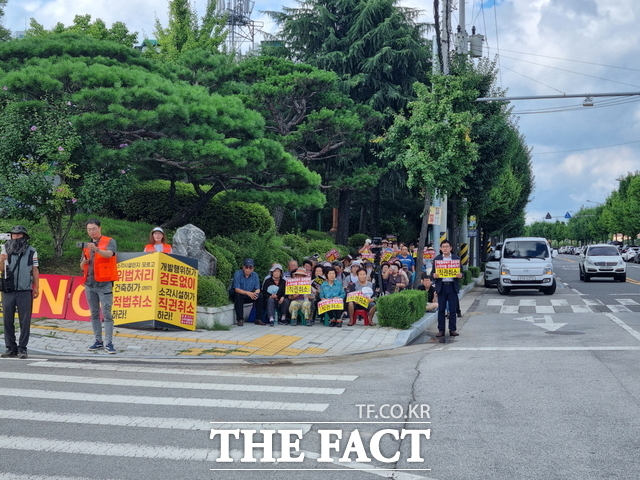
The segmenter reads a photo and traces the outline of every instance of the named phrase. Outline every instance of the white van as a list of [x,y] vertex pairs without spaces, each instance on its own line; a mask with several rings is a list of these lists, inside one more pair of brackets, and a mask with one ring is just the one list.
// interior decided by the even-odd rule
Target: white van
[[553,271],[552,258],[557,255],[557,250],[552,250],[545,238],[537,237],[517,237],[504,240],[501,251],[495,253],[500,262],[499,277],[497,284],[499,294],[508,295],[512,289],[537,289],[547,295],[555,293],[557,286]]

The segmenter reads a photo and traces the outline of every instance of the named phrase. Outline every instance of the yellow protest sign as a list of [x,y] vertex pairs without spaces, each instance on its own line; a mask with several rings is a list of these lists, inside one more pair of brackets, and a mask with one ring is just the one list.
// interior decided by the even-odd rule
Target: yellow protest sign
[[394,253],[392,249],[387,248],[387,249],[384,250],[382,255],[381,257],[381,261],[388,261],[392,258]]
[[344,310],[344,303],[342,298],[332,298],[328,299],[322,300],[317,303],[318,312],[320,315],[325,313],[331,310]]
[[352,292],[347,294],[347,302],[354,302],[363,307],[368,308],[370,300],[369,297],[365,296],[362,292],[363,291],[355,291],[357,292]]
[[338,251],[336,249],[332,249],[326,253],[325,254],[324,256],[327,261],[332,262],[338,259],[340,255]]
[[113,297],[113,316],[115,325],[124,326],[149,327],[160,326],[195,330],[196,324],[197,290],[198,274],[197,268],[184,262],[195,262],[194,260],[158,252],[153,253],[135,254],[132,258],[118,262],[119,281],[114,282]]
[[286,295],[300,295],[311,294],[311,277],[298,277],[296,278],[290,278],[286,279],[286,283],[285,292]]
[[440,278],[454,278],[460,273],[461,269],[460,260],[434,260],[434,267],[436,272]]

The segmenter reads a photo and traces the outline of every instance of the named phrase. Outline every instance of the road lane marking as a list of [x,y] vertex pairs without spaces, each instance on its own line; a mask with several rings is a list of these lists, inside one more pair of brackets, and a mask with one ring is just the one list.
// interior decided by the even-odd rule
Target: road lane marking
[[569,304],[567,300],[565,299],[552,299],[551,301],[551,305],[554,306],[568,306]]
[[605,346],[581,347],[505,347],[466,347],[444,346],[434,348],[434,350],[477,351],[640,351],[640,346],[613,346],[609,347]]
[[555,313],[554,306],[536,306],[535,309],[536,309],[536,313],[541,314]]
[[571,310],[572,308],[573,313],[594,313],[589,306],[583,305],[571,305]]
[[583,302],[587,305],[593,306],[598,305],[603,305],[602,301],[595,299],[583,299]]
[[281,386],[234,384],[217,384],[186,382],[174,382],[98,377],[85,377],[66,375],[53,375],[16,372],[0,372],[0,378],[33,381],[69,383],[100,385],[126,386],[133,387],[178,389],[191,390],[204,390],[275,393],[293,393],[319,395],[340,395],[345,392],[345,388],[323,388],[292,386]]
[[502,306],[505,302],[506,299],[502,298],[503,299],[489,299],[487,303],[488,306]]
[[612,321],[625,330],[635,338],[640,341],[640,333],[633,329],[620,319],[614,315],[610,313],[605,313],[603,314],[612,320]]
[[83,364],[49,361],[30,362],[28,366],[40,367],[93,370],[159,374],[174,375],[208,376],[221,377],[234,377],[276,379],[309,380],[332,381],[353,381],[357,379],[358,375],[337,375],[295,374],[266,374],[243,372],[211,370],[183,369],[162,368],[131,366],[95,364]]
[[[43,422],[65,423],[85,425],[103,425],[127,427],[169,429],[196,431],[210,431],[212,427],[209,421],[196,419],[151,417],[71,413],[48,412],[25,410],[15,410],[1,409],[0,414],[0,419],[11,420],[21,420]],[[306,433],[311,429],[312,424],[281,424],[276,422],[266,423],[259,424],[251,423],[258,429],[299,429]],[[224,429],[246,428],[246,424],[232,423],[217,424],[217,428]]]
[[535,306],[536,304],[536,299],[520,299],[519,304],[519,306]]
[[53,476],[31,475],[22,475],[14,473],[0,473],[0,480],[93,480],[88,478],[82,477],[71,477]]
[[622,305],[639,305],[637,304],[639,303],[632,299],[618,298],[620,299],[615,299]]
[[587,295],[585,294],[584,294],[578,291],[578,290],[574,288],[570,289],[576,293],[576,294],[581,295]]
[[614,313],[627,312],[631,312],[631,310],[625,306],[623,305],[607,305],[608,308]]
[[519,313],[518,308],[519,310],[519,305],[503,305],[501,308],[500,313],[503,314],[515,314]]
[[3,388],[0,391],[0,396],[29,398],[31,400],[36,399],[63,400],[131,404],[165,405],[177,407],[183,406],[202,407],[253,409],[272,410],[285,410],[315,411],[324,412],[330,404],[262,401],[239,400],[223,399],[159,397],[120,395],[96,394],[84,392],[68,392],[31,389]]

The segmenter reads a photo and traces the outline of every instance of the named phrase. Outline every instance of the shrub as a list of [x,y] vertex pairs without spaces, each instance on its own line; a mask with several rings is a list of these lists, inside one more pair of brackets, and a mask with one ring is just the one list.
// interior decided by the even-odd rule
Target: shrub
[[124,209],[120,212],[114,209],[114,213],[129,221],[142,221],[153,224],[161,224],[169,220],[178,209],[184,208],[195,202],[198,198],[192,186],[192,185],[180,182],[175,182],[175,196],[171,200],[169,196],[170,182],[165,180],[155,180],[139,183],[132,193]]
[[378,298],[377,302],[378,322],[381,326],[385,326],[400,329],[408,329],[413,323],[421,318],[425,314],[426,298],[424,292],[417,290],[405,290],[400,292]]
[[366,234],[357,233],[348,238],[348,247],[358,249],[364,245],[365,240],[369,238]]
[[460,281],[461,285],[466,285],[472,282],[472,275],[470,271],[468,270],[462,272],[463,276],[462,280],[461,278]]
[[324,257],[324,254],[335,247],[334,243],[330,240],[314,240],[308,244],[308,254],[311,255],[317,253]]
[[282,241],[283,245],[295,250],[299,252],[303,255],[308,255],[307,246],[309,241],[301,236],[293,234],[287,234],[282,237]]
[[471,273],[471,276],[474,278],[478,278],[480,275],[480,267],[474,267],[472,266],[468,268]]
[[333,238],[329,233],[312,230],[307,230],[306,232],[302,233],[302,236],[312,241],[315,240],[328,240],[332,242],[333,244],[334,240],[334,236]]
[[238,201],[223,203],[214,199],[206,206],[208,207],[195,216],[192,223],[197,224],[208,236],[212,236],[216,235],[221,236],[230,237],[237,233],[252,232],[260,234],[265,234],[275,227],[274,221],[268,209],[261,205],[256,203],[250,203]]
[[[205,244],[205,249],[217,258],[217,264],[216,277],[225,285],[230,285],[234,270],[234,265],[235,263],[233,255],[227,252],[226,256],[223,248],[217,246],[209,240]],[[228,254],[232,260],[227,257]]]
[[209,307],[218,307],[230,304],[231,302],[229,298],[227,287],[221,280],[213,276],[199,276],[198,281],[198,305]]
[[275,234],[273,230],[263,235],[249,232],[239,233],[232,236],[231,240],[235,242],[240,250],[240,260],[237,265],[240,266],[245,258],[253,258],[255,263],[255,270],[261,279],[267,274],[270,268],[271,264],[275,262],[285,264],[292,256],[282,248],[280,239]]

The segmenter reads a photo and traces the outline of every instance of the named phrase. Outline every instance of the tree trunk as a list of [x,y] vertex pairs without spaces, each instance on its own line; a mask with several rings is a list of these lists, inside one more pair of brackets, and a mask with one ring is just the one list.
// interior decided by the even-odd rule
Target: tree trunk
[[448,208],[447,212],[448,220],[448,225],[450,236],[448,239],[451,243],[453,253],[454,252],[459,253],[459,204],[457,195],[449,197],[448,202]]
[[380,235],[379,229],[380,221],[380,188],[379,183],[371,190],[371,204],[370,227],[370,233],[372,237],[376,237]]
[[418,254],[417,254],[415,270],[416,272],[413,287],[416,288],[420,285],[420,281],[422,273],[423,257],[423,253],[426,242],[427,235],[429,224],[428,224],[430,205],[431,207],[431,195],[427,190],[425,193],[425,200],[422,215],[422,219],[420,233],[418,243]]
[[349,224],[351,203],[353,192],[353,190],[340,190],[338,209],[338,228],[336,238],[336,244],[346,246],[348,242],[349,232]]
[[273,210],[272,215],[273,216],[276,230],[276,232],[280,233],[280,229],[281,225],[284,215],[284,206],[280,205],[276,205]]
[[172,218],[160,226],[164,228],[173,229],[185,225],[193,216],[204,208],[207,204],[219,191],[211,187],[211,189],[204,193],[195,203],[184,209],[176,212]]
[[360,212],[359,225],[358,233],[366,233],[366,228],[367,212],[365,204],[363,203],[360,208]]

